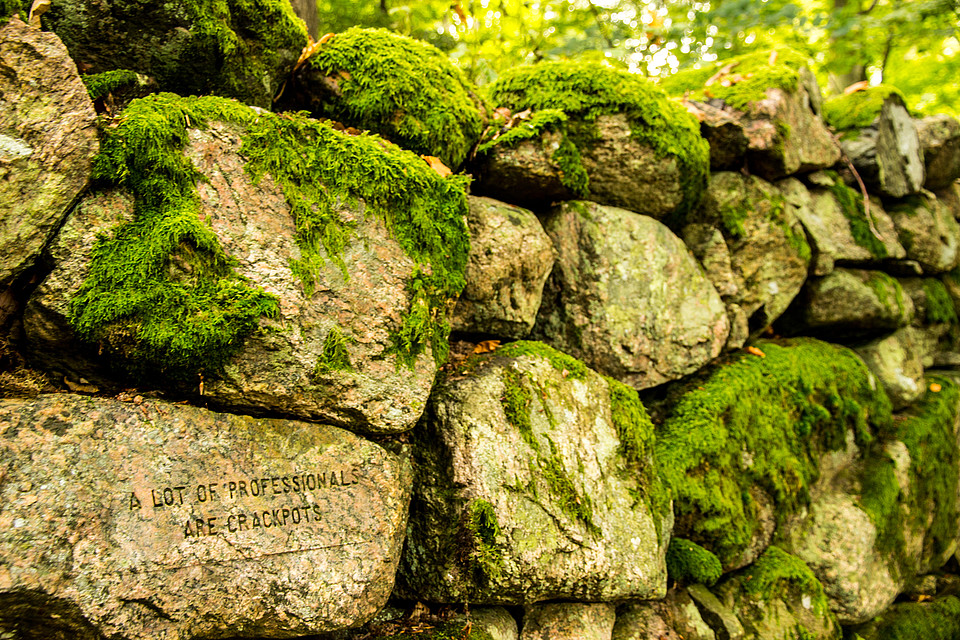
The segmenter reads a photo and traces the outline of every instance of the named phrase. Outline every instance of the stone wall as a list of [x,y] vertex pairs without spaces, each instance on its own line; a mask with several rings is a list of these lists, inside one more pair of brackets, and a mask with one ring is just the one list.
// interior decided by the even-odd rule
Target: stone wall
[[895,91],[824,101],[803,56],[787,51],[725,61],[656,84],[598,64],[550,63],[512,70],[488,88],[473,87],[436,49],[381,31],[354,30],[328,38],[295,66],[306,33],[287,2],[228,3],[224,13],[164,8],[137,20],[125,2],[95,7],[114,34],[141,33],[135,49],[126,36],[90,43],[83,0],[55,0],[40,30],[12,15],[0,29],[0,196],[0,634],[0,638],[168,639],[239,638],[709,639],[955,637],[960,539],[960,122],[945,116],[914,120]]

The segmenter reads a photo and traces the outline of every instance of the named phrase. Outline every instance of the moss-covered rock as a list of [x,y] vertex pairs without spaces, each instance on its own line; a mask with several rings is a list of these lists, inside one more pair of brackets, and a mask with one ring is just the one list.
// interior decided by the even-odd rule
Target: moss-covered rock
[[960,226],[949,209],[929,192],[889,205],[887,209],[895,225],[901,243],[905,249],[907,258],[918,261],[925,274],[933,275],[951,270],[960,262]]
[[[61,369],[82,366],[58,360],[64,355],[48,348],[73,332],[127,377],[191,386],[225,405],[324,418],[368,430],[404,429],[417,420],[446,347],[446,306],[463,288],[468,241],[465,225],[466,197],[462,178],[442,178],[421,159],[374,136],[349,136],[303,116],[281,116],[256,111],[222,98],[186,98],[162,94],[134,102],[107,137],[96,167],[101,180],[131,193],[133,202],[104,215],[111,191],[92,194],[60,234],[54,274],[35,296],[26,324],[38,355]],[[49,332],[50,323],[61,325],[58,336]]]
[[848,431],[858,442],[868,443],[878,431],[891,428],[890,403],[862,362],[852,351],[813,340],[757,343],[760,354],[740,352],[713,366],[676,388],[658,408],[657,415],[663,417],[655,447],[655,457],[664,481],[675,493],[676,534],[696,541],[717,555],[725,567],[743,566],[758,556],[764,546],[756,541],[762,534],[763,499],[769,500],[775,522],[780,522],[807,504],[823,453],[845,447]]
[[363,29],[355,27],[326,41],[292,81],[279,103],[284,109],[306,109],[316,116],[332,118],[350,126],[378,133],[399,145],[420,154],[435,156],[454,169],[460,166],[481,135],[486,109],[475,88],[441,51],[424,42],[379,29]]
[[939,114],[917,121],[917,129],[923,153],[926,174],[924,188],[934,191],[949,188],[960,175],[960,122],[956,118],[946,114]]
[[951,640],[960,637],[960,598],[954,595],[947,596],[924,602],[907,602],[895,604],[871,622],[851,630],[850,637],[856,640]]
[[438,383],[423,421],[414,432],[417,476],[399,593],[404,597],[429,601],[516,604],[561,598],[592,601],[661,597],[666,590],[665,552],[672,521],[670,505],[652,463],[653,427],[635,391],[588,369],[583,363],[537,342],[514,342],[486,355],[473,356]]
[[736,170],[746,165],[751,172],[771,180],[795,173],[828,167],[839,161],[840,149],[817,115],[820,101],[820,90],[804,56],[788,48],[775,51],[760,51],[705,64],[699,68],[682,71],[660,81],[667,94],[683,98],[687,107],[701,121],[701,131],[710,144],[711,167],[715,170]]
[[252,105],[269,108],[285,76],[291,71],[307,41],[306,29],[286,0],[193,0],[177,3],[147,3],[125,0],[106,3],[89,0],[58,0],[44,17],[44,23],[61,38],[79,67],[93,74],[124,68],[156,78],[161,90],[187,95],[213,94],[235,98]]
[[719,560],[712,552],[693,542],[682,538],[675,537],[671,539],[666,558],[668,574],[672,581],[688,584],[703,584],[710,587],[722,576],[722,566]]
[[915,329],[911,327],[904,327],[887,336],[853,347],[882,384],[895,409],[904,409],[924,394],[923,367],[920,350],[914,337]]
[[648,640],[653,637],[662,640],[716,640],[717,636],[704,620],[697,606],[684,588],[674,588],[669,590],[665,598],[655,601],[629,603],[618,609],[616,622],[611,640]]
[[897,96],[904,105],[906,101],[902,93],[895,87],[888,85],[878,85],[864,90],[829,98],[824,102],[823,115],[826,122],[835,129],[842,132],[868,127],[876,121],[880,116],[883,105],[890,95]]
[[697,121],[681,107],[669,101],[663,92],[643,77],[596,63],[549,62],[514,68],[504,72],[490,88],[492,101],[513,111],[558,109],[567,116],[566,134],[580,152],[589,182],[588,186],[591,199],[660,218],[680,219],[699,202],[707,179],[708,147],[700,136]]

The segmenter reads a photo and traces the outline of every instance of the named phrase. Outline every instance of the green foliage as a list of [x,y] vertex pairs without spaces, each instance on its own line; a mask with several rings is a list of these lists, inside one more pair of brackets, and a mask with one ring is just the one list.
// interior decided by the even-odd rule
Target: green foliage
[[810,569],[803,561],[772,544],[754,563],[744,570],[740,577],[745,593],[759,600],[767,602],[777,599],[787,602],[793,601],[798,593],[811,596],[813,611],[819,615],[826,615],[829,611],[829,603],[822,585]]
[[494,581],[501,576],[503,562],[502,555],[497,545],[497,539],[501,533],[495,510],[491,504],[483,500],[478,499],[471,502],[467,508],[467,528],[470,535],[472,548],[469,555],[469,561],[472,566],[473,572],[478,578],[488,583]]
[[872,232],[865,209],[862,195],[845,184],[838,174],[832,171],[827,173],[834,183],[829,189],[849,224],[851,233],[856,244],[868,250],[873,257],[879,260],[889,256],[886,246]]
[[[807,57],[789,48],[778,48],[773,66],[769,62],[772,51],[759,51],[726,59],[694,69],[685,70],[663,79],[660,84],[661,88],[670,95],[682,96],[687,93],[691,99],[702,101],[711,98],[721,99],[736,109],[747,111],[751,104],[765,99],[767,88],[779,88],[791,93],[797,90],[799,79],[799,70],[810,65]],[[727,86],[720,82],[714,82],[709,87],[704,84],[724,67],[730,67],[729,76],[743,76],[739,82],[731,83]]]
[[513,68],[506,71],[490,88],[491,99],[498,105],[508,106],[512,111],[558,109],[585,126],[568,128],[570,139],[581,149],[595,134],[595,120],[602,114],[624,113],[630,121],[633,137],[640,143],[650,147],[661,158],[671,158],[676,160],[681,177],[684,199],[676,214],[681,217],[698,204],[707,182],[709,162],[709,147],[699,132],[699,122],[679,105],[671,102],[661,90],[644,78],[597,63],[551,62]]
[[430,45],[380,29],[353,29],[331,38],[309,62],[313,68],[334,79],[339,88],[338,95],[330,97],[322,106],[320,115],[328,116],[363,129],[374,131],[415,152],[440,157],[448,166],[457,167],[462,163],[482,132],[481,104],[470,83],[442,52]]
[[497,356],[512,358],[517,358],[525,356],[539,357],[548,361],[554,369],[562,373],[567,379],[584,380],[590,370],[583,362],[544,343],[536,341],[519,340],[500,347],[496,352]]
[[316,364],[314,372],[315,377],[335,371],[349,371],[353,369],[349,356],[348,345],[354,341],[345,337],[339,326],[334,325],[328,333],[324,341],[323,349]]
[[960,637],[960,599],[952,594],[932,601],[915,603],[909,602],[897,603],[882,613],[869,625],[872,631],[867,637],[871,640],[950,640]]
[[899,316],[903,317],[905,313],[905,307],[904,292],[902,287],[898,281],[882,271],[871,271],[866,282],[882,306],[888,308],[890,307],[890,296],[892,291],[895,298]]
[[897,88],[886,85],[880,85],[846,95],[837,96],[827,99],[823,104],[823,115],[825,122],[838,131],[844,131],[863,128],[869,126],[880,114],[882,106],[889,96],[895,95],[905,102],[903,95]]
[[81,76],[81,79],[87,87],[88,93],[92,100],[103,97],[119,88],[129,84],[138,82],[138,75],[133,71],[121,69],[97,74],[85,74]]
[[930,324],[951,323],[956,323],[958,319],[953,301],[944,284],[941,280],[934,278],[925,278],[922,283],[925,294],[925,321]]
[[712,552],[689,540],[673,537],[670,542],[666,555],[666,567],[671,580],[687,584],[703,584],[710,587],[717,582],[723,573],[720,561]]
[[20,0],[0,0],[0,25],[6,24],[13,15],[19,15],[20,19],[25,21],[27,17],[26,12],[26,7],[23,6]]
[[703,372],[680,388],[656,437],[655,456],[659,473],[674,495],[677,533],[711,549],[725,565],[732,564],[748,545],[758,524],[758,509],[750,493],[753,488],[762,489],[772,498],[778,518],[784,518],[809,500],[809,490],[817,475],[817,462],[824,451],[844,448],[848,429],[862,446],[871,441],[876,433],[891,429],[891,404],[859,358],[848,349],[809,339],[757,343],[765,358],[742,352]]

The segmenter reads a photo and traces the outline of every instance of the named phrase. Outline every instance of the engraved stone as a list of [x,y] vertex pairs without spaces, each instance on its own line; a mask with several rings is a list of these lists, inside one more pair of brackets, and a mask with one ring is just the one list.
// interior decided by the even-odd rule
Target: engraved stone
[[242,635],[282,637],[317,633],[362,624],[384,605],[392,589],[406,522],[411,474],[406,460],[339,428],[287,420],[242,417],[149,400],[138,405],[71,395],[48,395],[30,401],[0,400],[0,625],[27,633],[65,625],[76,637],[165,640]]

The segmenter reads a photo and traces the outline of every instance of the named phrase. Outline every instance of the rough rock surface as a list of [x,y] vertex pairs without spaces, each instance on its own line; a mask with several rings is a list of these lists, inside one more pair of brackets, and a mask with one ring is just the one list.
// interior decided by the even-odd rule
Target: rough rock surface
[[747,112],[740,111],[719,100],[707,102],[686,101],[686,106],[701,120],[701,129],[711,148],[711,169],[716,170],[736,169],[745,164],[751,172],[770,180],[775,180],[791,174],[811,171],[832,166],[840,159],[840,146],[814,112],[808,90],[802,83],[794,93],[777,88],[768,89],[764,100],[751,103]]
[[[198,185],[201,204],[200,219],[206,219],[227,253],[236,259],[236,272],[280,299],[280,318],[260,320],[262,329],[250,335],[219,377],[207,376],[202,393],[207,399],[231,410],[263,412],[321,420],[363,431],[380,432],[408,430],[420,416],[432,385],[437,365],[428,351],[418,357],[410,370],[389,353],[391,331],[395,331],[411,303],[411,293],[405,290],[415,266],[377,216],[365,215],[363,204],[345,205],[337,211],[343,220],[356,222],[355,239],[343,252],[349,278],[330,260],[326,260],[312,295],[306,294],[299,278],[291,271],[291,262],[301,257],[290,208],[280,188],[266,175],[257,186],[251,181],[238,150],[242,141],[234,128],[213,123],[208,131],[191,130],[186,155],[209,180]],[[55,268],[30,299],[23,323],[36,360],[62,375],[93,380],[104,375],[95,351],[76,361],[75,336],[68,322],[70,302],[87,276],[91,254],[99,233],[109,233],[117,224],[132,217],[133,200],[114,190],[88,195],[68,218],[49,252]],[[344,335],[351,369],[316,372],[327,336],[337,326]]]
[[388,599],[401,549],[412,477],[408,461],[342,430],[316,424],[235,416],[151,400],[138,404],[69,395],[47,395],[31,401],[0,400],[0,468],[5,473],[0,508],[0,624],[32,617],[42,628],[50,621],[76,631],[76,637],[92,637],[91,627],[110,638],[171,640],[239,635],[294,636],[354,626],[370,618]]
[[99,150],[94,109],[74,63],[56,35],[28,27],[18,17],[14,17],[0,29],[0,110],[0,212],[0,285],[6,284],[32,265],[42,248],[89,180],[93,158]]
[[468,376],[454,372],[438,386],[415,436],[416,486],[401,573],[400,596],[428,601],[516,604],[563,598],[593,601],[662,597],[666,590],[665,554],[673,519],[669,507],[657,506],[648,464],[638,469],[624,460],[611,406],[611,384],[577,361],[536,343],[514,343],[541,355],[503,356],[512,346],[466,361]]
[[599,370],[637,388],[651,387],[693,372],[721,352],[730,328],[721,299],[683,244],[666,226],[648,217],[617,208],[576,201],[562,204],[548,215],[543,224],[558,250],[558,259],[546,287],[534,335]]
[[920,351],[914,341],[914,330],[910,327],[905,327],[887,336],[853,348],[880,381],[892,403],[895,410],[904,408],[922,396],[924,392],[923,368]]
[[88,0],[56,0],[43,20],[60,37],[81,70],[93,74],[123,68],[155,77],[161,89],[184,95],[216,94],[236,98],[248,104],[269,108],[286,75],[291,71],[307,41],[307,31],[287,1],[257,0],[248,3],[231,0],[216,6],[202,3],[144,3],[124,0],[107,3]]
[[536,206],[574,198],[574,194],[563,184],[563,173],[555,158],[565,134],[559,131],[544,130],[539,137],[522,140],[512,145],[497,145],[482,155],[476,170],[478,177],[475,189],[490,196],[522,205]]
[[899,95],[891,94],[885,100],[877,120],[871,126],[843,136],[842,145],[843,151],[851,160],[868,187],[877,188],[882,195],[899,198],[918,193],[925,183],[923,153],[916,126]]
[[949,187],[960,175],[960,124],[955,117],[943,114],[923,118],[916,123],[920,144],[922,148],[926,175],[924,187],[933,191]]
[[888,208],[889,213],[896,227],[900,240],[906,251],[906,257],[919,263],[925,273],[934,274],[951,270],[960,260],[960,227],[950,210],[929,193],[909,199]]
[[688,587],[688,592],[699,609],[703,619],[714,631],[718,640],[741,640],[745,634],[743,627],[736,615],[711,592],[706,586],[698,584]]
[[471,197],[467,222],[470,229],[471,248],[465,274],[466,285],[457,303],[451,322],[454,330],[495,335],[510,338],[524,338],[533,327],[539,309],[544,284],[553,266],[555,255],[553,245],[533,212],[487,198]]
[[819,335],[834,341],[846,341],[873,336],[909,325],[914,316],[913,300],[905,293],[899,282],[881,271],[836,268],[828,276],[810,279],[783,320],[782,325],[785,331],[810,335]]
[[520,640],[610,640],[615,622],[616,614],[614,606],[601,603],[592,604],[582,603],[551,603],[547,604],[527,606],[525,610],[523,631],[520,636]]
[[[794,211],[806,230],[814,252],[813,275],[822,276],[833,270],[835,263],[874,263],[886,258],[903,259],[907,254],[899,242],[894,224],[877,197],[869,199],[869,212],[862,212],[858,209],[850,210],[840,202],[833,190],[837,188],[845,189],[845,194],[851,198],[858,198],[858,194],[840,184],[837,178],[829,176],[824,172],[819,172],[809,177],[814,184],[809,190],[796,179],[787,179],[777,183],[786,201],[794,207]],[[878,235],[875,243],[867,234],[874,235],[864,213],[868,215]]]
[[702,232],[692,236],[685,228],[683,235],[695,256],[703,262],[708,277],[720,291],[735,291],[724,296],[724,302],[739,306],[748,318],[751,335],[757,335],[783,313],[802,287],[807,275],[811,252],[792,203],[784,200],[779,190],[773,185],[755,177],[745,177],[738,173],[720,172],[712,175],[708,190],[700,209],[690,216],[689,223],[710,225],[721,232],[726,244],[730,262],[729,271],[724,260],[706,261],[705,247],[693,239],[706,237]]
[[659,640],[716,640],[716,634],[704,621],[697,606],[687,592],[681,589],[671,589],[663,600],[628,604],[619,611],[611,640],[648,640],[653,637]]
[[517,622],[508,610],[502,607],[479,607],[470,609],[470,620],[475,630],[487,633],[492,640],[517,640],[519,634]]

